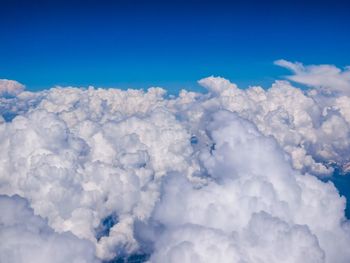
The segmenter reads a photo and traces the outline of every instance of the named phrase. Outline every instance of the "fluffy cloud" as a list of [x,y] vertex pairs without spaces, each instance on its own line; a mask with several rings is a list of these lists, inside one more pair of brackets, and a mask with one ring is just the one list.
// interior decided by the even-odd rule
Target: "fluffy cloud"
[[230,263],[239,262],[325,262],[325,254],[319,246],[316,237],[311,234],[307,227],[303,226],[290,226],[277,218],[271,218],[268,214],[260,213],[253,216],[243,234],[244,238],[237,238],[236,233],[230,234],[216,229],[203,227],[196,225],[188,225],[169,230],[156,241],[156,251],[152,256],[150,262],[169,262],[174,263],[179,261],[188,263],[195,262],[226,262]]
[[[156,238],[156,251],[150,262],[175,262],[176,258],[189,262],[266,262],[294,262],[298,261],[313,262],[346,262],[350,256],[346,251],[345,245],[350,241],[350,233],[348,227],[344,225],[344,200],[340,198],[333,185],[321,183],[316,179],[307,175],[302,176],[291,169],[288,161],[274,140],[261,135],[252,124],[229,112],[217,112],[212,116],[212,120],[207,126],[207,130],[215,145],[215,151],[203,150],[200,155],[205,168],[213,181],[199,188],[195,188],[191,182],[180,175],[170,176],[163,186],[164,194],[153,215],[154,225],[165,227],[165,231],[161,230],[161,239]],[[328,209],[322,208],[325,203]],[[317,222],[321,217],[323,222]],[[342,240],[335,244],[335,240]],[[327,206],[331,203],[333,208]]]
[[242,91],[228,81],[221,78],[209,77],[198,82],[210,90],[222,90],[219,94],[215,93],[208,99],[201,103],[201,107],[212,110],[222,108],[235,112],[256,124],[263,135],[272,135],[290,156],[295,168],[304,172],[307,171],[318,174],[328,174],[332,173],[331,163],[336,163],[340,166],[346,166],[349,162],[349,123],[349,110],[347,103],[349,97],[341,93],[331,96],[318,92],[317,88],[306,92],[294,87],[290,83],[283,81],[276,81],[269,90],[264,90],[259,87],[253,87]]
[[[133,237],[133,223],[135,219],[144,220],[148,217],[159,195],[157,187],[162,177],[170,171],[176,171],[187,174],[191,168],[190,157],[192,150],[189,140],[189,134],[169,111],[164,107],[156,107],[163,93],[160,89],[152,89],[146,94],[139,91],[126,92],[115,90],[100,90],[54,89],[31,110],[0,126],[1,142],[1,193],[10,195],[18,194],[29,200],[35,213],[47,218],[49,225],[59,232],[70,231],[80,238],[88,239],[96,244],[96,252],[99,257],[110,259],[119,253],[129,253],[138,249],[138,243]],[[118,215],[118,223],[111,228],[108,236],[97,238],[97,230],[103,219],[113,214]],[[139,108],[129,106],[130,101],[139,104]],[[119,101],[119,107],[114,102]],[[155,103],[153,106],[146,103]]]
[[0,96],[4,96],[5,95],[10,96],[14,96],[18,94],[23,91],[25,87],[17,81],[4,79],[0,79]]
[[[301,82],[313,87],[305,91],[294,87],[287,81],[276,81],[267,91],[258,86],[242,90],[228,80],[218,77],[208,77],[198,82],[209,90],[204,94],[182,90],[178,96],[167,98],[164,89],[130,90],[60,87],[38,92],[22,92],[0,98],[0,194],[19,197],[2,197],[0,204],[4,218],[14,218],[9,207],[27,214],[11,225],[9,221],[0,224],[6,236],[6,255],[13,258],[14,245],[28,244],[17,236],[24,232],[39,244],[51,244],[46,256],[55,254],[56,249],[65,250],[67,257],[94,263],[95,256],[102,261],[140,253],[150,254],[149,262],[293,262],[297,261],[318,262],[348,262],[350,258],[346,245],[350,242],[349,224],[344,214],[345,198],[340,196],[333,184],[320,181],[316,176],[331,175],[334,166],[348,168],[350,152],[350,98],[344,88],[338,85],[335,92],[324,92],[329,85]],[[314,73],[309,67],[283,61],[278,63],[293,70],[296,75]],[[37,260],[37,247],[23,245],[23,259]],[[333,77],[344,83],[344,71]],[[80,253],[70,254],[73,248]]]
[[23,199],[17,196],[10,197],[4,196],[0,196],[0,205],[1,209],[0,220],[0,236],[1,240],[0,249],[0,261],[10,263],[48,263],[46,262],[59,263],[69,262],[76,263],[96,263],[100,262],[95,257],[93,251],[93,244],[85,240],[79,239],[71,233],[63,233],[59,234],[54,232],[47,224],[44,219],[33,214],[33,210],[28,207],[28,203]]

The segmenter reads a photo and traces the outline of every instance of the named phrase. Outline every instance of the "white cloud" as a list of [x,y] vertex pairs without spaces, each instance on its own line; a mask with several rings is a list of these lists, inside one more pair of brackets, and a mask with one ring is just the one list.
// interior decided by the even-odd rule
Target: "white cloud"
[[32,209],[28,208],[28,203],[23,199],[17,196],[9,197],[0,195],[0,205],[1,209],[0,218],[0,261],[8,263],[64,263],[68,262],[77,263],[96,263],[101,262],[94,257],[93,244],[85,240],[79,239],[71,233],[63,233],[59,234],[54,232],[41,217],[34,215]]
[[[213,121],[207,124],[207,130],[216,146],[214,151],[203,149],[200,156],[203,164],[213,181],[199,188],[195,188],[191,182],[180,175],[171,176],[166,182],[162,191],[164,194],[153,215],[154,226],[163,226],[164,231],[160,239],[155,238],[156,251],[150,262],[164,262],[173,259],[174,255],[189,263],[194,257],[196,262],[236,262],[240,260],[244,262],[347,262],[350,256],[345,247],[350,240],[350,232],[344,224],[344,200],[340,198],[334,186],[330,184],[325,184],[313,177],[306,175],[302,176],[293,170],[281,150],[273,139],[262,136],[251,123],[229,112],[217,112],[212,117]],[[227,250],[232,254],[224,260],[228,254]]]
[[181,261],[187,263],[196,262],[200,263],[211,262],[250,262],[254,263],[263,262],[325,262],[325,254],[318,244],[317,238],[311,234],[307,227],[299,225],[291,227],[286,223],[265,213],[253,214],[248,227],[244,229],[241,238],[236,232],[228,233],[212,228],[195,225],[187,225],[177,228],[171,229],[159,238],[156,242],[156,251],[151,257],[150,262],[155,263],[168,262],[173,263]]
[[10,96],[14,96],[18,94],[24,90],[25,86],[18,82],[13,80],[4,79],[0,79],[0,96],[8,95]]
[[348,67],[342,70],[333,65],[311,65],[305,66],[299,62],[294,63],[284,60],[276,60],[275,64],[288,69],[292,71],[294,75],[287,77],[292,81],[306,85],[311,87],[322,88],[326,89],[328,91],[332,92],[332,91],[345,93],[350,96],[350,68]]
[[[348,105],[350,98],[346,92],[337,86],[337,92],[323,93],[318,84],[306,91],[293,87],[288,81],[276,81],[267,91],[258,86],[243,90],[224,78],[208,77],[198,82],[209,90],[207,94],[183,91],[176,97],[166,98],[164,89],[151,88],[146,92],[139,90],[56,88],[38,92],[21,92],[14,96],[5,96],[0,99],[0,184],[0,194],[9,196],[18,195],[27,200],[24,210],[37,220],[51,236],[69,239],[68,244],[84,244],[90,248],[99,259],[106,260],[143,251],[151,254],[150,262],[236,262],[240,260],[247,262],[293,262],[303,260],[309,262],[348,262],[350,258],[346,245],[350,242],[350,235],[344,214],[345,202],[331,183],[324,183],[312,175],[331,175],[330,163],[347,167],[350,154],[350,113]],[[21,224],[38,228],[37,223],[21,220],[15,230],[7,234],[8,243],[18,240],[19,231],[28,232],[20,228]],[[280,60],[279,64],[292,68],[296,75],[309,74],[309,67]],[[71,251],[60,243],[52,242],[46,256],[55,253],[55,248]],[[0,202],[2,212],[9,202],[13,208],[23,201]],[[26,257],[36,258],[37,249],[26,249]],[[32,238],[42,243],[40,231],[31,231]],[[344,80],[343,72],[331,76]],[[86,261],[94,260],[90,253]],[[10,245],[9,253],[15,251]]]

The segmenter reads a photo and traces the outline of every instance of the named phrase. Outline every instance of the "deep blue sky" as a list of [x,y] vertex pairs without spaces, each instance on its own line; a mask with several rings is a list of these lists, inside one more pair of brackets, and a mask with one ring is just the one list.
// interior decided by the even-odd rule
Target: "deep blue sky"
[[272,80],[288,72],[273,65],[274,60],[282,58],[289,60],[315,64],[324,63],[335,64],[342,67],[350,64],[350,4],[345,1],[262,1],[92,1],[34,1],[0,0],[0,78],[14,79],[24,83],[30,90],[45,88],[55,85],[84,85],[130,87],[144,88],[151,85],[160,85],[170,89],[177,87],[196,88],[196,80],[211,75],[218,75],[228,78],[242,86],[259,84],[267,86]]

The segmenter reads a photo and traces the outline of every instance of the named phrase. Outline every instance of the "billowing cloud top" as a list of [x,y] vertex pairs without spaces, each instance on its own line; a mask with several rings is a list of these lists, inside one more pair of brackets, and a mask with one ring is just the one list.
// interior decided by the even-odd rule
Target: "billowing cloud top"
[[[37,92],[22,92],[14,96],[1,98],[0,111],[3,117],[0,123],[0,232],[0,262],[14,263],[29,262],[107,262],[114,259],[131,257],[154,263],[168,262],[350,262],[350,251],[346,248],[350,242],[349,222],[344,213],[346,199],[340,196],[333,184],[321,181],[319,177],[332,175],[334,167],[345,170],[349,167],[350,145],[350,99],[346,88],[347,70],[332,74],[325,70],[280,60],[279,64],[286,66],[298,75],[307,75],[304,79],[291,77],[295,81],[311,86],[307,91],[296,88],[286,81],[276,81],[267,91],[258,86],[242,90],[228,80],[217,77],[208,77],[198,82],[209,90],[206,94],[183,91],[176,97],[167,98],[162,88],[151,88],[146,91],[138,90],[58,88]],[[335,77],[325,85],[310,81],[311,75],[322,71]],[[326,92],[323,88],[336,87],[336,92]]]
[[16,81],[4,79],[0,79],[0,96],[2,96],[7,95],[12,96],[16,95],[24,90],[25,86]]

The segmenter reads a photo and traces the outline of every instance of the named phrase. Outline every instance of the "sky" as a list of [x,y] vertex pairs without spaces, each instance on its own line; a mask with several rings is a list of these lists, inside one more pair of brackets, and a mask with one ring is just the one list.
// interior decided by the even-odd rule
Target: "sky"
[[273,61],[280,59],[302,62],[306,64],[334,64],[341,68],[349,65],[350,57],[349,11],[350,5],[343,1],[196,1],[61,1],[36,1],[0,0],[0,78],[14,79],[26,85],[28,90],[38,90],[56,85],[93,86],[128,88],[146,88],[150,86],[161,86],[173,91],[183,88],[200,90],[196,80],[213,75],[228,78],[243,88],[252,85],[261,85],[267,87],[277,78],[287,74],[287,71],[274,65]]

